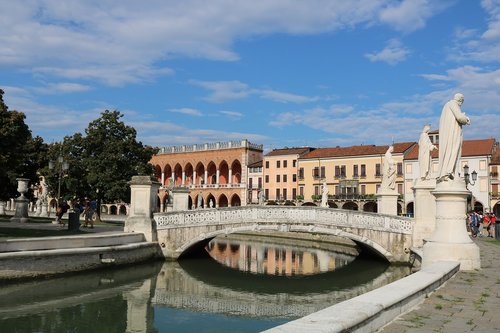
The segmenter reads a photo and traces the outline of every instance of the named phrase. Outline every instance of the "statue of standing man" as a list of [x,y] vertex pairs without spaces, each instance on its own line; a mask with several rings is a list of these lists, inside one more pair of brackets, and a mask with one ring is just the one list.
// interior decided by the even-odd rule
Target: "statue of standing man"
[[383,170],[383,175],[381,187],[382,190],[395,190],[396,170],[396,163],[391,155],[394,150],[394,148],[391,144],[386,152],[384,157]]
[[438,148],[434,145],[433,145],[429,137],[430,125],[425,125],[420,136],[418,144],[419,144],[419,150],[418,159],[420,172],[420,176],[421,180],[426,180],[430,179],[431,161],[431,152]]
[[438,181],[446,181],[458,178],[458,174],[460,169],[459,165],[461,156],[463,138],[462,125],[470,125],[470,119],[461,110],[461,105],[463,104],[464,98],[463,94],[458,93],[454,95],[454,99],[449,101],[444,105],[440,119],[439,130],[439,154]]

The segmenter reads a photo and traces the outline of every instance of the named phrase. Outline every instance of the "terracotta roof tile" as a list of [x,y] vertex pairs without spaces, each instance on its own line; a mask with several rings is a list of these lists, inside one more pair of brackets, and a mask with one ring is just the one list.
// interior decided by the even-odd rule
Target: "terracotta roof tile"
[[[367,155],[376,155],[385,154],[389,146],[363,145],[346,147],[324,148],[318,148],[301,157],[301,159],[311,159],[318,158],[337,157],[360,156]],[[416,144],[416,142],[406,142],[402,143],[394,143],[394,153],[397,154],[408,152],[406,151]]]
[[[480,139],[478,140],[464,140],[462,147],[462,157],[483,156],[492,155],[495,143],[495,139]],[[405,160],[418,160],[418,155],[419,149],[418,144],[405,156]],[[438,158],[439,153],[438,150],[433,150],[431,154],[432,158]],[[437,145],[439,149],[439,145]]]
[[272,156],[291,155],[298,155],[300,156],[311,151],[315,149],[316,148],[306,147],[301,147],[299,148],[289,148],[275,149],[265,155],[266,156]]
[[247,167],[250,168],[262,167],[263,165],[263,160],[259,160],[261,161],[258,161],[248,165]]

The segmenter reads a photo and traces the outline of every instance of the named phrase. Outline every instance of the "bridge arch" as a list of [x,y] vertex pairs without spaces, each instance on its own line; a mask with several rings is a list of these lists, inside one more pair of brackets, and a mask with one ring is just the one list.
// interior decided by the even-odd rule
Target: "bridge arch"
[[355,211],[359,210],[358,205],[358,204],[352,201],[347,201],[342,207],[342,209],[355,210]]
[[405,217],[338,209],[314,207],[281,206],[249,206],[214,209],[206,209],[154,214],[158,239],[165,257],[172,258],[178,258],[183,252],[192,247],[201,246],[217,235],[249,231],[256,232],[260,231],[267,232],[277,231],[282,232],[293,232],[334,235],[348,238],[359,244],[371,249],[391,262],[409,262],[409,250],[412,245],[413,220]]

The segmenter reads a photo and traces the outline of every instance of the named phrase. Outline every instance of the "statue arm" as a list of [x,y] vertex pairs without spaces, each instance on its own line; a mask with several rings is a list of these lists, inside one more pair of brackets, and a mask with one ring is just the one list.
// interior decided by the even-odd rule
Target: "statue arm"
[[470,124],[470,120],[466,115],[466,114],[462,112],[460,106],[457,104],[453,104],[449,106],[453,114],[457,120],[460,124]]

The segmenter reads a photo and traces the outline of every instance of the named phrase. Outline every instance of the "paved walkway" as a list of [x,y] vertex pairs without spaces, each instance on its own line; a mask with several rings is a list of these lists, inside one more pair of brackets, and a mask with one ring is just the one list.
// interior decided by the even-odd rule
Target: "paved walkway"
[[490,238],[481,238],[474,240],[480,248],[481,264],[481,271],[460,272],[427,298],[424,302],[410,312],[399,317],[379,331],[386,333],[429,333],[433,332],[446,333],[473,332],[489,333],[500,332],[500,244],[496,243]]
[[[66,224],[64,225],[48,223],[32,223],[4,222],[0,223],[0,228],[4,227],[5,228],[35,229],[42,230],[67,230],[68,228],[67,220],[65,220]],[[111,231],[115,232],[119,232],[123,231],[123,225],[115,225],[103,223],[95,223],[94,228],[84,227],[83,226],[84,221],[82,219],[80,230],[91,233],[109,232]]]

